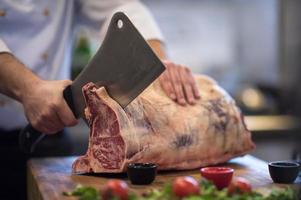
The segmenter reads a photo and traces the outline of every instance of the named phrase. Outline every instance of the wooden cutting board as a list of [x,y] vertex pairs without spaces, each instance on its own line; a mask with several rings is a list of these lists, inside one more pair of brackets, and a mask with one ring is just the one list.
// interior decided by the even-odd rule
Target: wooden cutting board
[[[61,158],[53,158],[33,159],[28,162],[28,167],[27,171],[28,181],[27,187],[28,193],[28,199],[35,200],[42,200],[40,199],[49,200],[62,199],[71,200],[77,198],[71,197],[66,197],[61,194],[65,191],[72,191],[76,185],[79,184],[92,186],[100,189],[109,178],[119,178],[127,181],[131,190],[140,194],[149,190],[152,188],[161,188],[165,183],[170,182],[176,177],[186,175],[192,176],[197,179],[201,178],[198,170],[163,172],[158,174],[155,181],[151,185],[145,186],[139,186],[131,185],[127,179],[126,174],[95,175],[71,175],[71,167],[72,163],[75,159],[75,157],[65,157]],[[243,157],[233,159],[222,166],[229,166],[235,169],[234,176],[241,176],[247,178],[255,189],[268,192],[272,186],[280,187],[287,186],[284,184],[274,184],[270,178],[267,163],[252,156],[248,155]],[[301,178],[299,177],[292,186],[300,189],[301,185]]]

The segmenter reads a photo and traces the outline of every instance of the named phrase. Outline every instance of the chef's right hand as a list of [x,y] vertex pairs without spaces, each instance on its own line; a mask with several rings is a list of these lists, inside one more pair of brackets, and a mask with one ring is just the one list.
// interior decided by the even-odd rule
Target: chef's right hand
[[35,129],[39,131],[47,134],[51,134],[56,133],[63,129],[66,126],[73,126],[79,123],[68,106],[63,97],[63,89],[72,83],[68,80],[52,81],[39,80],[27,90],[22,95],[21,101],[25,110],[25,114],[28,120]]

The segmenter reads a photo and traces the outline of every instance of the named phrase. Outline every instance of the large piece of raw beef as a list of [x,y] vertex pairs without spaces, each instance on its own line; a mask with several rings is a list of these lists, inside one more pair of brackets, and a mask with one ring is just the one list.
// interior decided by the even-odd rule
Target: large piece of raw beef
[[234,100],[210,78],[203,76],[196,77],[201,97],[195,106],[180,106],[165,95],[158,82],[156,82],[150,86],[137,98],[124,109],[116,102],[109,97],[104,88],[97,88],[93,83],[89,83],[83,87],[83,93],[87,104],[86,115],[90,126],[89,145],[86,155],[80,157],[74,162],[72,167],[74,173],[101,172],[124,172],[128,163],[135,162],[148,162],[158,164],[160,170],[171,169],[192,169],[200,167],[224,162],[234,157],[245,154],[256,147],[251,140],[251,135],[244,124],[243,117],[240,111],[236,106]]

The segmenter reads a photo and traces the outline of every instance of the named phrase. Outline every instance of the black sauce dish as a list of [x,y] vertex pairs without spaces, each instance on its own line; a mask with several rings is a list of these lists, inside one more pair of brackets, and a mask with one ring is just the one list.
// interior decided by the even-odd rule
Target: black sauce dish
[[272,179],[275,183],[293,183],[298,175],[300,169],[300,165],[296,162],[292,161],[273,161],[275,162],[271,162],[268,164],[269,168],[269,172]]
[[157,165],[152,163],[129,163],[127,167],[127,174],[132,184],[137,185],[147,185],[152,183],[155,179],[157,171]]

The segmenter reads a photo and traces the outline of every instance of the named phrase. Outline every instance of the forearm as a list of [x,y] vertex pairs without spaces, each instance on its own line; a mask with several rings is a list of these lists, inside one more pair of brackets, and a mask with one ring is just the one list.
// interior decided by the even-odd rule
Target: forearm
[[4,94],[16,100],[21,102],[22,100],[23,95],[21,94],[26,94],[27,93],[25,92],[30,90],[32,86],[36,85],[40,80],[40,79],[20,62],[12,55],[8,53],[0,53],[0,93]]
[[147,40],[147,41],[149,45],[159,58],[162,60],[166,59],[166,55],[165,51],[164,46],[160,40]]

